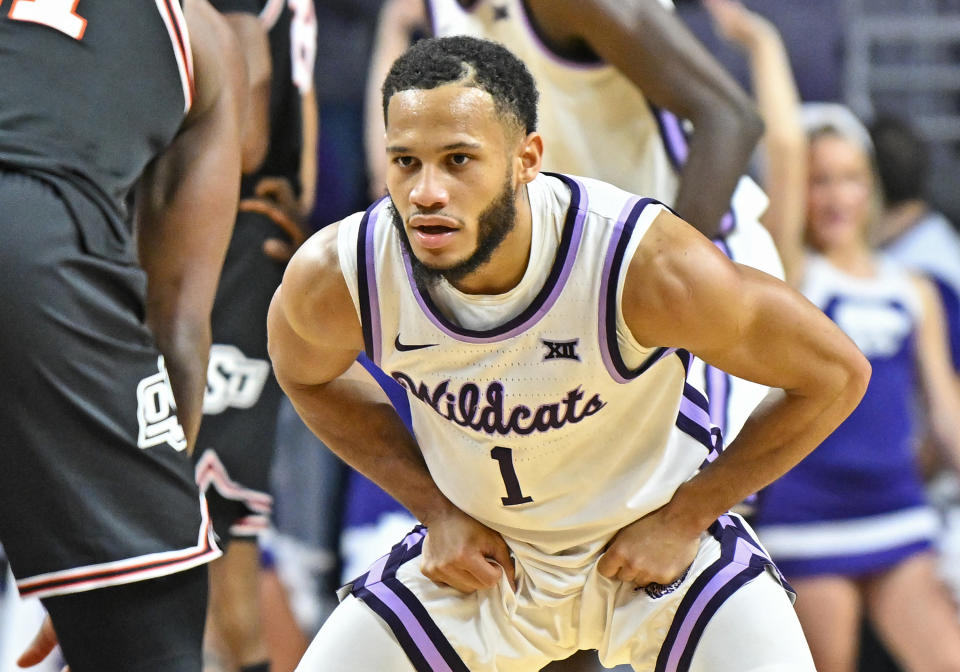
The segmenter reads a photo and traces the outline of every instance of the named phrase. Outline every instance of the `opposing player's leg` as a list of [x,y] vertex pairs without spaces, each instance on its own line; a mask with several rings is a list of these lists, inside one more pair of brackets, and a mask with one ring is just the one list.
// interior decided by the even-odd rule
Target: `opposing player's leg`
[[764,572],[754,580],[741,587],[729,597],[709,621],[691,661],[690,672],[815,672],[814,663],[795,611],[781,584],[768,573]]
[[825,575],[800,579],[792,579],[791,583],[798,594],[796,609],[819,672],[855,672],[857,665],[857,657],[862,607],[860,589],[854,580],[841,576]]
[[357,598],[349,595],[333,612],[312,642],[297,668],[297,672],[416,672],[414,667],[391,631],[382,620]]
[[202,669],[201,641],[206,608],[207,586],[207,567],[201,566],[190,570],[155,579],[43,599],[44,605],[50,614],[71,672],[198,672]]
[[[185,450],[186,440],[175,414],[173,398],[154,340],[143,320],[146,288],[144,273],[135,263],[135,245],[94,245],[103,239],[87,238],[106,226],[96,208],[68,207],[57,189],[30,176],[0,171],[0,231],[7,232],[0,245],[0,368],[6,377],[0,410],[0,442],[6,459],[0,475],[0,534],[21,594],[44,599],[72,670],[201,670],[200,649],[206,593],[206,563],[219,555]],[[157,586],[180,586],[168,593]]]
[[939,671],[960,670],[960,621],[947,589],[937,576],[934,556],[930,552],[910,557],[889,570],[864,581],[864,594],[868,613],[880,637],[906,669]]
[[286,236],[272,219],[256,212],[240,212],[238,216],[219,283],[212,314],[213,345],[211,349],[204,402],[204,418],[197,441],[195,478],[210,502],[214,528],[226,546],[226,557],[211,566],[211,634],[218,639],[232,665],[242,672],[264,672],[269,669],[268,651],[260,620],[259,586],[260,566],[257,537],[267,526],[273,501],[269,491],[269,472],[275,445],[276,420],[281,392],[271,372],[266,346],[266,312],[271,297],[282,276],[283,265],[263,253],[265,241]]
[[239,539],[231,542],[223,557],[210,564],[210,619],[218,637],[240,670],[265,668],[268,652],[261,624],[259,596],[260,586],[260,573],[259,550],[255,539]]

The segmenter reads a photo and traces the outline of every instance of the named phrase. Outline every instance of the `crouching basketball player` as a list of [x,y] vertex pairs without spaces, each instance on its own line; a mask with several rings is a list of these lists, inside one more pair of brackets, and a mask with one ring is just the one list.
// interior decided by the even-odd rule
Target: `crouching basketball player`
[[[638,670],[814,670],[780,573],[746,524],[727,509],[795,465],[851,412],[864,392],[870,368],[851,341],[806,300],[770,275],[730,262],[711,242],[658,203],[594,180],[539,172],[544,146],[536,127],[536,87],[525,67],[499,44],[458,36],[421,41],[395,62],[384,84],[389,197],[319,233],[296,254],[274,299],[269,319],[270,349],[278,379],[307,423],[334,451],[397,498],[423,523],[344,590],[344,600],[313,642],[299,670],[476,671],[527,672],[582,649],[597,648],[605,665],[630,663]],[[685,380],[692,355],[743,378],[781,389],[762,405],[727,449],[708,420],[706,398]],[[353,378],[352,363],[361,350],[408,390],[415,438],[374,387]]]

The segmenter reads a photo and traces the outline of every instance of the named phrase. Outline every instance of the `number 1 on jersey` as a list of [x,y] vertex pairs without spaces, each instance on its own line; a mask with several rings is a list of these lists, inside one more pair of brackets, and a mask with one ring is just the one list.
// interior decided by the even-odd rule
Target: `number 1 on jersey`
[[498,446],[491,450],[491,458],[498,461],[502,478],[507,492],[507,496],[500,499],[505,506],[509,506],[528,503],[533,501],[532,497],[523,495],[513,463],[512,453],[512,449]]
[[81,40],[86,29],[87,21],[77,14],[75,10],[79,0],[14,0],[8,15],[11,19],[16,20],[41,24],[55,29],[77,40]]

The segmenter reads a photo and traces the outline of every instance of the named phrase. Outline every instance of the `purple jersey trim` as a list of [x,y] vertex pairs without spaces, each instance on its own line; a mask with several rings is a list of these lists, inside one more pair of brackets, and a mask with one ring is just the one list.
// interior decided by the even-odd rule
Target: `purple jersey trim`
[[544,286],[530,304],[521,314],[502,325],[489,330],[475,330],[462,328],[444,316],[434,303],[428,292],[421,291],[414,279],[407,250],[401,246],[408,279],[412,291],[425,316],[439,329],[448,336],[458,341],[470,343],[491,343],[511,338],[527,330],[544,317],[560,296],[576,260],[583,232],[583,225],[588,205],[588,194],[582,183],[565,175],[550,173],[542,173],[562,180],[571,189],[571,200],[555,260]]
[[[719,428],[722,433],[726,434],[729,426],[729,409],[731,390],[731,377],[725,372],[705,363],[704,367],[705,389],[710,402],[709,409],[710,421]],[[735,219],[731,211],[724,216],[721,225],[721,235],[728,233],[733,227]],[[724,255],[733,261],[733,255],[731,249],[723,239],[715,239],[714,244]],[[729,228],[724,228],[724,222],[729,221]]]
[[710,532],[721,544],[721,557],[704,570],[694,581],[682,599],[660,651],[654,672],[686,672],[689,668],[698,643],[709,621],[730,595],[769,568],[774,571],[788,592],[793,592],[779,574],[773,562],[735,514],[724,514],[710,527]]
[[[618,347],[616,317],[618,313],[617,290],[627,248],[638,220],[644,209],[650,204],[663,205],[659,201],[649,198],[642,198],[634,196],[628,200],[621,211],[613,230],[604,263],[601,279],[599,307],[598,333],[601,355],[608,372],[615,381],[622,384],[627,383],[639,376],[657,362],[674,353],[681,353],[676,348],[660,347],[650,354],[638,368],[632,370],[623,359]],[[689,361],[680,356],[687,369]]]
[[708,412],[709,402],[699,391],[688,383],[685,383],[676,425],[682,431],[693,438],[704,446],[708,452],[705,464],[713,461],[721,454],[723,445],[722,434],[719,428],[712,424]]
[[377,221],[389,197],[384,197],[370,206],[364,214],[359,227],[357,247],[358,298],[360,306],[360,315],[366,355],[371,360],[379,366],[381,359],[381,322],[376,274],[374,237]]
[[427,530],[419,524],[403,541],[393,547],[391,553],[377,561],[366,574],[353,583],[351,592],[371,608],[390,628],[417,672],[470,672],[467,667],[419,600],[396,576],[396,572],[401,565],[420,555]]

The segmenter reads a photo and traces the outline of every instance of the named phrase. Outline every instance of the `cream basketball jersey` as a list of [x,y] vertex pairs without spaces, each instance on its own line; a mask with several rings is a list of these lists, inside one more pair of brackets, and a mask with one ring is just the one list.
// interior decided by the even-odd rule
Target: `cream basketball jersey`
[[[540,95],[540,128],[545,141],[543,165],[548,170],[589,176],[673,206],[679,183],[679,173],[688,151],[685,127],[674,115],[651,104],[637,86],[611,65],[603,62],[581,63],[560,58],[542,41],[521,0],[477,0],[464,9],[456,0],[429,0],[430,16],[435,36],[467,35],[500,41],[524,62],[536,80]],[[720,224],[725,236],[717,244],[728,257],[783,279],[782,263],[770,236],[759,220],[769,204],[765,193],[752,179],[743,175],[734,192],[728,213]],[[709,367],[697,359],[690,377],[709,393],[711,420],[720,428],[727,442],[733,439],[768,389]],[[664,6],[673,9],[671,0],[660,0]]]
[[675,116],[652,107],[639,89],[614,67],[604,62],[584,63],[566,60],[556,55],[544,44],[531,23],[521,0],[478,0],[465,9],[455,0],[429,0],[430,14],[434,34],[438,36],[466,35],[499,41],[524,62],[537,82],[540,97],[538,129],[547,141],[543,164],[547,170],[588,176],[606,181],[630,192],[641,194],[672,204],[679,183],[673,162],[685,160],[686,140]]
[[417,439],[434,480],[453,504],[507,536],[515,553],[528,559],[564,553],[574,567],[590,561],[616,531],[669,501],[677,487],[714,454],[718,436],[710,428],[704,397],[685,381],[690,354],[667,348],[644,348],[633,340],[620,313],[622,282],[636,246],[663,205],[594,180],[542,174],[527,187],[534,220],[529,267],[518,286],[502,296],[471,296],[460,293],[444,281],[429,291],[416,286],[388,198],[340,223],[338,247],[341,266],[361,319],[368,356],[407,390]]

